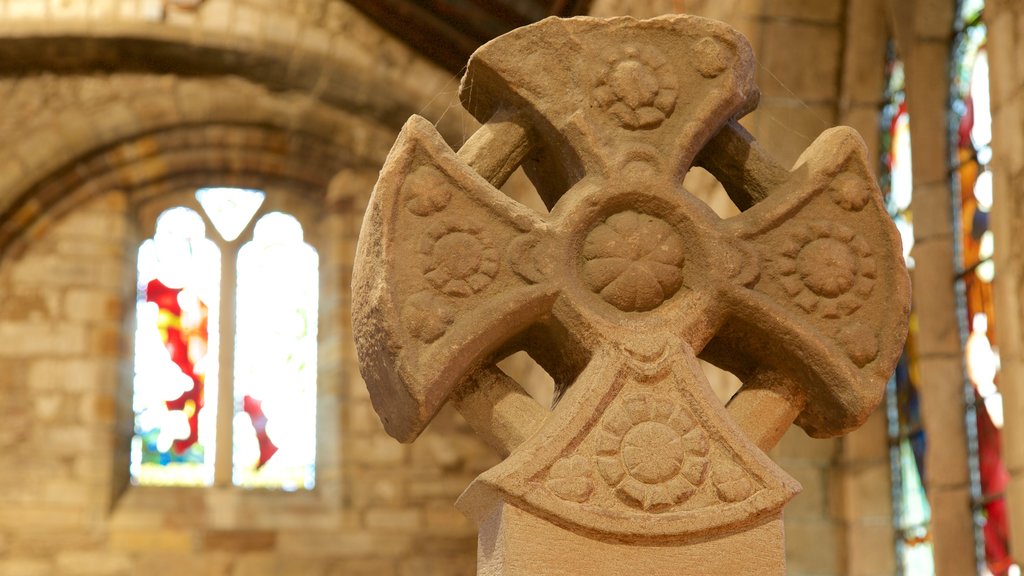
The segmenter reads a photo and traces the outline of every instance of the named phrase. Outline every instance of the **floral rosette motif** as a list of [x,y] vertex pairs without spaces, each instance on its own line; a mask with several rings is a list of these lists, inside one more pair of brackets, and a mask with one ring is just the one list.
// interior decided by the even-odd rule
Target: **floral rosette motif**
[[724,502],[738,502],[746,499],[751,496],[755,489],[755,485],[741,468],[731,461],[724,460],[715,464],[712,476],[716,492],[720,500]]
[[773,274],[796,305],[808,313],[814,313],[823,318],[834,319],[845,317],[859,309],[872,292],[876,277],[876,266],[868,243],[848,227],[830,222],[812,222],[794,227],[785,239],[780,252],[772,260]]
[[589,459],[581,455],[574,455],[560,459],[554,464],[549,472],[549,478],[545,484],[548,489],[557,496],[565,500],[578,503],[582,503],[589,499],[594,490],[594,484],[591,475],[591,465]]
[[427,257],[423,275],[433,288],[446,295],[457,297],[465,297],[479,292],[492,282],[497,273],[499,264],[497,253],[492,244],[479,227],[469,223],[448,222],[432,228],[423,240],[419,251]]
[[448,206],[452,196],[452,189],[445,176],[435,168],[428,166],[420,166],[408,176],[403,186],[403,194],[406,208],[414,215],[425,217],[443,210]]
[[613,214],[592,230],[584,240],[582,274],[584,284],[608,303],[623,311],[646,311],[654,309],[676,293],[683,284],[684,243],[682,238],[670,224],[656,217],[632,211]]
[[710,445],[706,434],[696,424],[687,412],[670,401],[645,394],[629,395],[611,407],[602,420],[599,435],[596,462],[600,474],[623,502],[647,511],[661,511],[688,500],[706,479]]
[[867,205],[872,193],[871,185],[867,184],[856,174],[845,172],[838,175],[831,183],[829,187],[829,193],[834,202],[846,211],[859,211]]
[[407,329],[412,336],[425,343],[430,343],[441,337],[452,323],[454,316],[442,297],[428,291],[423,291],[415,294],[408,298],[402,308],[402,317]]
[[657,128],[673,113],[677,99],[677,79],[669,63],[659,51],[649,46],[627,46],[620,51],[609,53],[606,58],[607,66],[592,93],[597,105],[611,115],[619,125],[630,130]]

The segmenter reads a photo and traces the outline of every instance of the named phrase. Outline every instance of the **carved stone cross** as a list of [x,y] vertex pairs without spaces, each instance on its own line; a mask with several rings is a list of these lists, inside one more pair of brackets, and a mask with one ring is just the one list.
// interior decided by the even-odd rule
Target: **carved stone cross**
[[[550,19],[509,33],[480,48],[471,59],[460,92],[463,104],[484,126],[455,154],[424,118],[409,119],[382,170],[361,231],[353,283],[353,316],[362,373],[387,432],[405,443],[415,439],[446,401],[452,401],[479,434],[507,458],[472,482],[457,504],[480,525],[480,574],[783,574],[782,507],[801,487],[765,455],[793,421],[815,438],[839,435],[861,425],[877,404],[904,342],[910,291],[899,243],[867,164],[865,144],[852,129],[836,127],[821,134],[790,171],[776,165],[735,121],[758,104],[753,55],[745,39],[722,22],[674,15],[652,20]],[[540,406],[493,364],[516,350],[525,350],[554,377],[561,399],[552,410]],[[682,178],[692,165],[703,166],[720,180],[743,214],[723,220],[681,186]],[[497,189],[521,165],[551,212],[541,215],[510,199]],[[698,364],[698,356],[736,374],[745,383],[726,408],[715,398]]]

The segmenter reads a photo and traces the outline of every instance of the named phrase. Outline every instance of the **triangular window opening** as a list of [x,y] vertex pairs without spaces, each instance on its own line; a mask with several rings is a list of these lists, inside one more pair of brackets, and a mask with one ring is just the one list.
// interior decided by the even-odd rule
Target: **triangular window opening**
[[262,191],[249,189],[216,187],[199,189],[196,193],[196,198],[209,218],[215,228],[224,240],[230,242],[236,240],[259,209],[265,199],[265,195]]

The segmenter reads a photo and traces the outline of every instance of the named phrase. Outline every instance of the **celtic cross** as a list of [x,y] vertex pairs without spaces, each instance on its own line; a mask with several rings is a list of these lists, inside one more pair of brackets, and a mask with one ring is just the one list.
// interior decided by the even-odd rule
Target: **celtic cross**
[[[746,40],[725,24],[695,17],[673,16],[650,20],[550,19],[509,33],[480,48],[471,58],[460,92],[463,105],[484,124],[455,154],[427,120],[414,116],[406,123],[380,175],[361,231],[353,279],[353,317],[361,370],[386,431],[404,443],[414,440],[449,400],[505,459],[473,481],[458,503],[481,527],[480,572],[489,574],[619,574],[639,567],[651,574],[733,574],[783,571],[781,509],[801,487],[764,454],[794,422],[815,438],[839,435],[859,426],[876,406],[901,349],[907,326],[909,285],[896,233],[868,168],[865,145],[853,130],[840,127],[822,132],[789,171],[777,165],[735,121],[757,105],[753,55]],[[525,350],[554,377],[561,399],[552,410],[540,406],[493,364],[517,350]],[[715,175],[743,213],[723,220],[681,186],[683,175],[696,164]],[[506,196],[497,189],[521,165],[550,211],[541,215]],[[725,407],[713,396],[697,357],[735,373],[744,385]]]

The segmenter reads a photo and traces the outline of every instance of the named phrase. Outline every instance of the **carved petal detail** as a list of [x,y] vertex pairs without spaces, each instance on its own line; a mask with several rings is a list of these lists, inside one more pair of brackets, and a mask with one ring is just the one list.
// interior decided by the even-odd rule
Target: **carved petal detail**
[[591,230],[584,241],[582,253],[583,263],[581,271],[585,285],[608,303],[623,311],[645,311],[654,309],[676,293],[683,284],[684,244],[679,233],[665,221],[650,215],[629,210],[614,214]]

